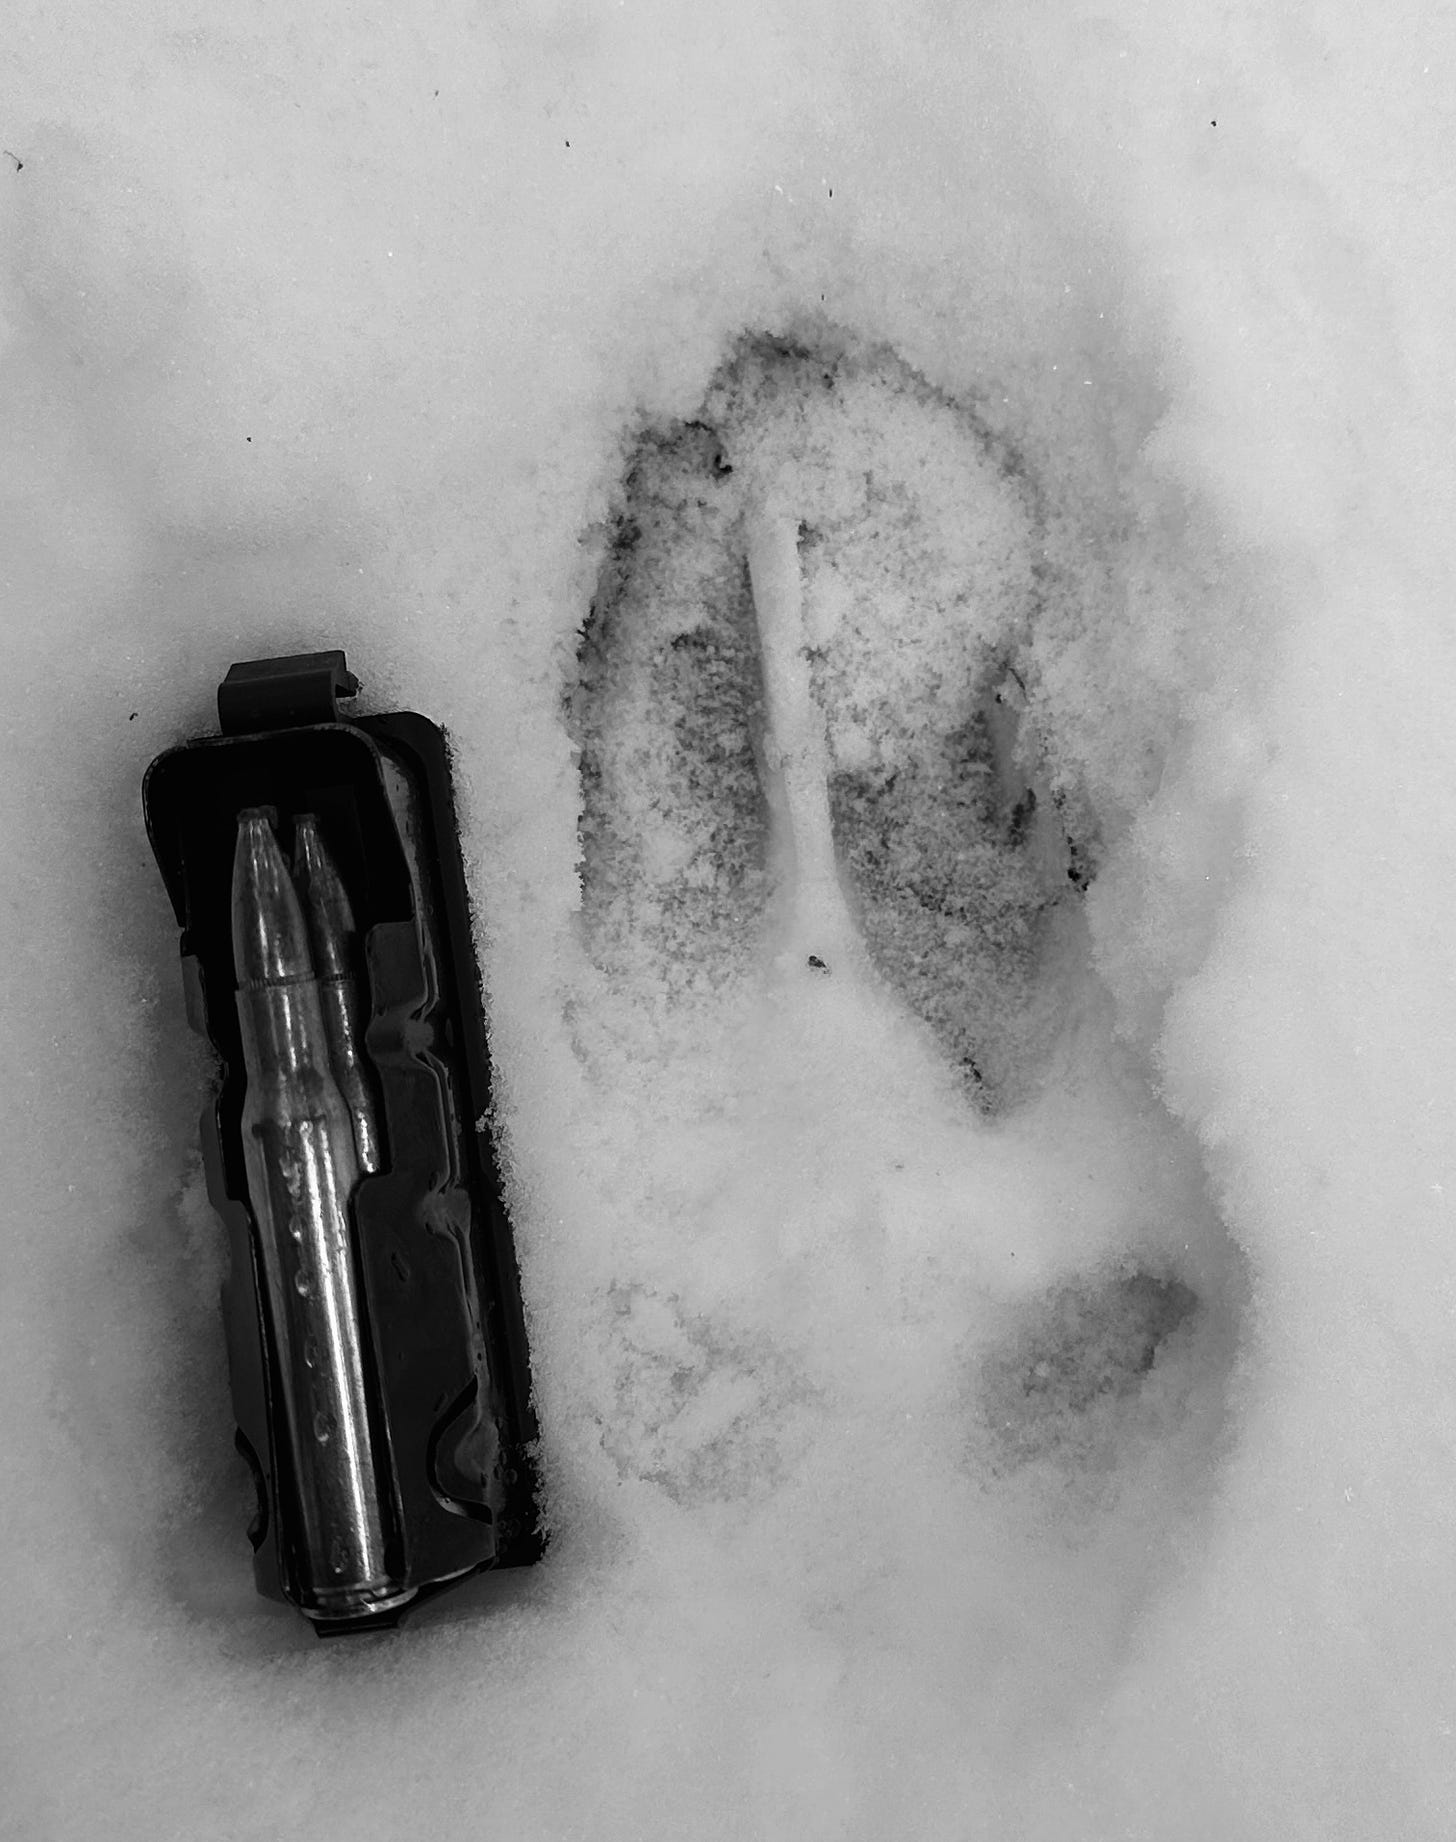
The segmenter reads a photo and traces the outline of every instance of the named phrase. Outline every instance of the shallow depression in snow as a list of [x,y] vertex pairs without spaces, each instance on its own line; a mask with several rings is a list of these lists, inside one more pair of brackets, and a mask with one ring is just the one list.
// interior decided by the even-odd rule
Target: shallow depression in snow
[[[597,1374],[600,1463],[750,1541],[790,1516],[806,1590],[840,1609],[824,1625],[845,1640],[868,1622],[888,1643],[928,1592],[960,1634],[967,1718],[984,1733],[1035,1707],[1039,1721],[1103,1676],[1175,1550],[1187,1553],[1216,1482],[1244,1280],[1191,1146],[1113,1030],[1081,905],[1117,827],[1042,686],[1058,640],[1043,625],[1116,619],[1113,583],[1056,566],[1049,529],[1077,515],[1052,502],[1011,439],[886,350],[819,325],[737,341],[689,418],[647,428],[632,453],[563,708],[580,757],[583,961],[570,1011],[586,1098],[640,1160],[610,1209],[611,1281],[583,1328]],[[943,1562],[939,1591],[905,1561],[915,1552]]]

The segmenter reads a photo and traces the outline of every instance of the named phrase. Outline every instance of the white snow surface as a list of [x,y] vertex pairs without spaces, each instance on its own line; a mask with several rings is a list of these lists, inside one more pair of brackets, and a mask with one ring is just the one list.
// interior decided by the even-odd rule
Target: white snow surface
[[[24,1842],[88,1838],[730,1838],[1220,1842],[1450,1837],[1456,1804],[1455,732],[1453,25],[1429,7],[1072,5],[640,0],[373,8],[10,3],[0,73],[0,471],[5,682],[3,1418],[0,1832]],[[342,644],[373,709],[419,708],[451,732],[499,1084],[499,1117],[532,1337],[551,1548],[540,1567],[448,1593],[395,1633],[328,1643],[253,1592],[216,1294],[223,1257],[196,1150],[208,1061],[184,1024],[173,919],[140,822],[140,775],[161,749],[212,728],[214,687],[232,660]],[[939,732],[927,664],[1017,628],[1026,687],[1018,764],[1097,836],[1091,889],[1055,906],[1024,1087],[1000,1109],[974,1105],[934,1014],[944,940],[900,977],[834,874],[822,788],[832,767],[924,751]],[[577,656],[644,440],[705,414],[735,447],[744,503],[711,539],[752,580],[766,675],[767,895],[739,912],[689,823],[630,791],[663,767],[651,698],[581,693]],[[763,339],[852,352],[870,380],[837,422],[725,405],[722,366]],[[637,762],[587,833],[581,765],[596,746]],[[1153,1286],[1191,1304],[1153,1350],[1138,1327]]]

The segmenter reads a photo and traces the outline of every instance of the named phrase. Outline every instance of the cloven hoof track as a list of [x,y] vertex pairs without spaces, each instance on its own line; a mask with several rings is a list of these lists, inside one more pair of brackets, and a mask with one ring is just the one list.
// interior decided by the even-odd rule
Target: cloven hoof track
[[591,954],[605,971],[675,993],[714,988],[762,955],[776,883],[793,872],[772,790],[776,737],[748,561],[747,525],[769,479],[798,513],[803,634],[833,845],[846,905],[873,967],[930,1030],[985,1112],[1022,1097],[1048,1036],[1047,1005],[1038,1012],[1039,971],[1055,915],[1084,888],[1093,868],[1096,834],[1017,746],[1025,683],[1017,662],[1034,622],[1040,589],[1037,497],[1013,455],[975,419],[891,356],[754,339],[716,377],[699,418],[648,433],[639,443],[581,647],[567,718],[580,752],[583,913]]
[[[796,866],[779,773],[787,748],[814,749],[845,914],[875,971],[927,1029],[982,1114],[1003,1112],[1031,1094],[1062,1019],[1053,956],[1059,930],[1097,869],[1100,838],[1086,798],[1047,775],[1019,721],[1031,686],[1030,643],[1044,591],[1038,491],[1013,453],[966,406],[945,398],[893,356],[830,340],[815,347],[767,337],[746,339],[714,379],[697,417],[646,432],[637,445],[565,704],[581,774],[580,848],[585,939],[594,962],[616,987],[683,1004],[767,966]],[[989,1465],[1002,1476],[1040,1465],[1101,1471],[1164,1353],[1185,1349],[1204,1312],[1188,1285],[1131,1268],[1061,1287],[1014,1313],[979,1364],[975,1391]],[[789,508],[797,524],[797,656],[807,669],[809,733],[776,734],[774,714],[787,708],[750,569],[752,522],[769,500]]]

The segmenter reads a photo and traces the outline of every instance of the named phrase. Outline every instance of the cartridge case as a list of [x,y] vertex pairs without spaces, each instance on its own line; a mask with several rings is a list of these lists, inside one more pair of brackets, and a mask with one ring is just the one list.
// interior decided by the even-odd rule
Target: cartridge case
[[233,883],[233,921],[238,1015],[246,1079],[241,1125],[245,1165],[281,1380],[296,1508],[303,1612],[331,1619],[398,1604],[413,1595],[392,1577],[386,1554],[383,1471],[375,1452],[348,1203],[361,1174],[354,1125],[334,1075],[330,1041],[304,914],[266,813],[251,810],[240,817]]

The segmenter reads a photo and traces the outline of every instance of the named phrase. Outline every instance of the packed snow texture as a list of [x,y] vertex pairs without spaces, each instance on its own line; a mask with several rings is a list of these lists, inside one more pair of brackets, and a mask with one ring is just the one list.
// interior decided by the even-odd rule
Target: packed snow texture
[[[1456,1039],[1452,504],[1451,22],[1417,9],[611,4],[393,10],[16,5],[0,80],[0,464],[7,675],[3,1033],[11,1112],[1,1306],[9,1607],[0,1653],[0,1830],[17,1838],[445,1837],[1074,1839],[1448,1838],[1456,1809],[1456,1294],[1450,1254]],[[393,1633],[327,1644],[253,1592],[216,1299],[222,1241],[203,1194],[195,1124],[211,1071],[182,1014],[174,923],[140,825],[140,774],[161,749],[211,728],[213,688],[232,660],[343,644],[373,709],[418,708],[447,725],[455,753],[537,1383],[551,1549],[539,1568],[461,1587]]]

